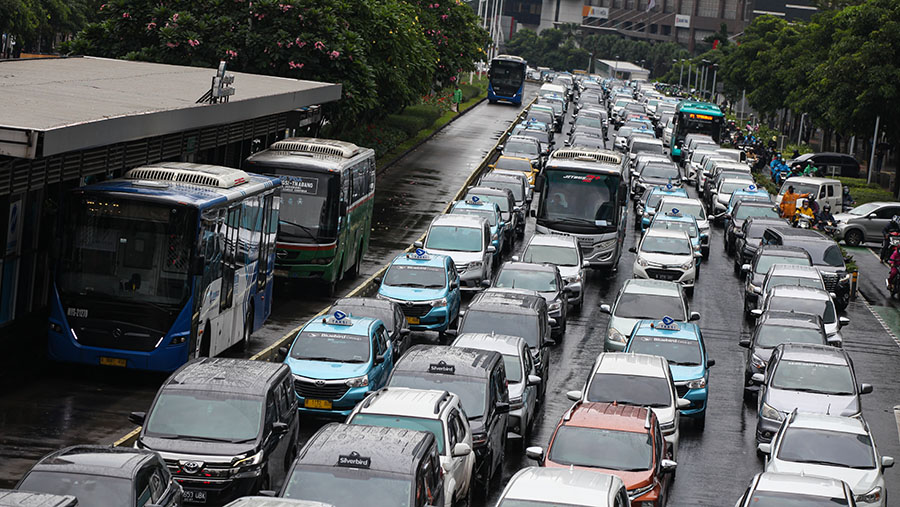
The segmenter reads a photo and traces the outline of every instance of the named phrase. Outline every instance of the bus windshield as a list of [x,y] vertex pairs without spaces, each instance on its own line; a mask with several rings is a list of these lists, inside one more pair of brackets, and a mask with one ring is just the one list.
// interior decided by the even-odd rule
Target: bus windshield
[[489,79],[492,86],[499,93],[505,93],[501,90],[511,90],[511,94],[518,90],[524,82],[525,76],[525,64],[521,62],[502,60],[492,60],[489,74]]
[[335,239],[337,235],[339,175],[332,173],[322,173],[277,167],[266,168],[282,180],[282,196],[279,219],[278,236],[279,241],[291,243],[315,243]]
[[[720,133],[722,121],[722,117],[704,114],[697,114],[680,111],[678,114],[678,139],[683,139],[685,135],[692,133],[698,133],[710,135],[717,144],[720,140]],[[698,118],[701,116],[705,118]]]
[[610,232],[615,230],[618,224],[620,203],[616,202],[618,195],[618,188],[621,181],[620,176],[613,174],[587,173],[575,170],[547,168],[545,172],[544,188],[538,215],[538,220],[550,227],[569,232]]

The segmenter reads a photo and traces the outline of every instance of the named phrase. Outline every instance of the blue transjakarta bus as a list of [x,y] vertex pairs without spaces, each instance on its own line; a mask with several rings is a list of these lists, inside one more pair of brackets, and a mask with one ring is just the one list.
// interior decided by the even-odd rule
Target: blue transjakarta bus
[[124,177],[76,189],[68,196],[60,259],[56,269],[49,322],[49,355],[52,360],[170,372],[194,357],[215,356],[236,343],[246,344],[252,332],[261,327],[271,312],[275,248],[281,185],[280,179],[223,167],[175,162],[167,162],[128,170]]
[[523,100],[527,63],[522,57],[508,55],[499,55],[492,60],[489,71],[488,99],[491,104],[500,101],[506,101],[520,106]]

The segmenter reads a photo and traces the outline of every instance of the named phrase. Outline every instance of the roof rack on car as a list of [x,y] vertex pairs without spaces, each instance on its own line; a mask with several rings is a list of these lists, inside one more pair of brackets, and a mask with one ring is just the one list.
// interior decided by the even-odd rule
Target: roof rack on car
[[440,407],[443,401],[450,398],[450,394],[446,389],[436,401],[434,407],[434,414],[439,414],[440,412]]

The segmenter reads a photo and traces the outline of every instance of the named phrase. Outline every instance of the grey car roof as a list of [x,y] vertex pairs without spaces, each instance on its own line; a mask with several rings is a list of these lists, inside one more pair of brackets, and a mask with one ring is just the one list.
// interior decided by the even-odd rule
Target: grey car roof
[[828,345],[818,344],[785,343],[778,346],[782,348],[781,360],[792,360],[806,362],[813,362],[837,365],[845,365],[849,364],[848,358],[846,354],[842,349]]
[[577,240],[572,236],[565,236],[553,234],[534,234],[529,241],[528,246],[533,245],[537,245],[556,246],[578,248]]
[[487,220],[483,217],[474,215],[456,214],[443,214],[435,217],[432,221],[431,226],[439,225],[444,226],[451,226],[477,228],[482,228],[487,226]]
[[791,227],[786,225],[769,228],[774,232],[780,234],[784,240],[797,241],[802,241],[804,242],[814,240],[827,241],[834,242],[834,240],[814,230]]
[[428,374],[429,365],[443,363],[455,368],[453,375],[460,377],[466,377],[487,378],[494,363],[501,360],[500,354],[496,352],[469,348],[419,344],[412,347],[406,351],[394,367],[394,372],[404,371]]
[[518,355],[523,345],[526,349],[528,345],[522,337],[499,334],[477,333],[462,333],[454,341],[452,346],[495,351],[503,355]]
[[809,255],[807,251],[800,247],[784,245],[774,245],[769,244],[765,245],[762,245],[758,252],[760,256],[767,254],[791,257],[808,257]]
[[808,278],[818,278],[821,276],[819,270],[813,266],[809,266],[789,264],[782,264],[776,263],[769,267],[769,272],[773,275],[787,275]]
[[500,271],[507,269],[511,269],[525,271],[534,271],[558,273],[558,267],[555,265],[547,263],[533,263],[513,261],[506,261],[501,265]]
[[778,297],[800,299],[828,300],[832,299],[829,293],[821,289],[811,287],[788,285],[780,285],[770,289],[770,297],[774,298]]
[[76,497],[69,495],[59,495],[44,493],[13,490],[0,490],[0,507],[71,507],[77,505],[77,501]]
[[277,498],[258,496],[242,497],[230,503],[225,505],[225,507],[334,507],[333,505],[316,501],[282,498]]
[[149,460],[156,456],[155,452],[127,447],[119,447],[96,445],[79,445],[65,448],[52,452],[40,460],[31,470],[38,471],[79,473],[118,478],[132,479],[137,469]]
[[311,465],[336,466],[340,456],[349,456],[357,454],[361,457],[370,459],[370,470],[402,473],[412,475],[415,471],[419,456],[427,450],[427,446],[434,441],[434,435],[430,433],[405,429],[362,425],[351,425],[340,423],[329,423],[323,427],[307,441],[300,453],[294,466]]
[[270,380],[281,372],[284,368],[288,368],[286,364],[242,359],[214,357],[198,359],[187,364],[173,374],[167,381],[164,388],[177,387],[191,388],[201,386],[208,389],[261,395],[265,395]]
[[785,311],[769,310],[762,315],[757,324],[757,329],[764,324],[769,324],[788,327],[802,327],[823,330],[823,326],[821,316],[801,312]]
[[775,492],[796,493],[822,498],[844,498],[846,494],[841,480],[815,476],[792,474],[794,473],[764,472],[757,475],[756,490]]

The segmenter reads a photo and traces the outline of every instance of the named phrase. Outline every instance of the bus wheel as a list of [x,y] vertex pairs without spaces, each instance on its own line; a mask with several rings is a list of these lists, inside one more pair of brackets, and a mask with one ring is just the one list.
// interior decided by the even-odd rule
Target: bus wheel
[[210,347],[211,331],[209,323],[207,323],[204,329],[203,335],[201,339],[199,357],[210,357]]
[[362,259],[362,245],[360,243],[357,256],[355,261],[349,272],[350,277],[355,279],[359,277],[360,273],[360,267]]
[[238,344],[238,349],[241,351],[246,351],[249,345],[253,327],[253,321],[254,309],[251,304],[245,317],[243,329],[242,333],[242,337]]

